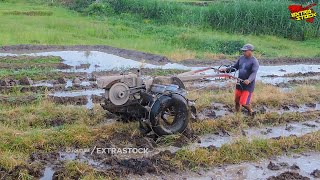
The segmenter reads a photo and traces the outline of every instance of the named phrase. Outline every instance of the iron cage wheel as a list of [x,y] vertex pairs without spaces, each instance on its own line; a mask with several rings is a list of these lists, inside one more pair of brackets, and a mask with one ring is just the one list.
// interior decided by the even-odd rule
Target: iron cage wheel
[[158,98],[153,105],[150,112],[150,122],[152,126],[152,129],[158,136],[167,135],[178,133],[182,133],[186,128],[188,125],[190,113],[189,114],[189,109],[187,100],[181,95],[177,94],[172,94],[168,95],[163,95]]

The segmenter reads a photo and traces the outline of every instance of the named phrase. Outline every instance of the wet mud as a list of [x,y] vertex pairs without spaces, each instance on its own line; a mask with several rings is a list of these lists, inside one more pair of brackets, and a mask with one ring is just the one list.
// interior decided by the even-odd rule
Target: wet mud
[[107,53],[112,54],[126,58],[132,59],[140,61],[145,60],[155,63],[164,63],[169,62],[168,58],[165,57],[160,55],[156,55],[148,53],[137,51],[118,48],[113,47],[109,46],[101,45],[90,46],[86,45],[70,46],[63,46],[41,45],[15,45],[13,46],[4,46],[0,47],[0,52],[5,53],[31,53],[35,52],[54,51],[99,51]]
[[[284,125],[272,126],[262,127],[258,127],[243,129],[239,132],[228,132],[223,129],[214,133],[205,135],[204,136],[200,136],[198,142],[191,143],[183,147],[190,149],[194,149],[199,147],[203,147],[207,148],[210,147],[219,148],[223,145],[232,143],[245,138],[248,140],[261,139],[277,139],[282,137],[286,137],[295,136],[299,137],[309,133],[320,131],[320,127],[319,120],[310,120],[312,121],[292,122],[288,122]],[[174,152],[182,148],[173,148],[170,146],[165,148]]]
[[286,171],[288,172],[281,173],[280,175],[276,176],[272,176],[266,179],[269,180],[289,180],[287,179],[296,180],[310,180],[310,178],[303,176],[298,173],[294,172],[292,172]]
[[[176,151],[185,148],[192,149],[198,147],[204,147],[215,150],[224,144],[234,142],[239,136],[228,132],[222,131],[213,135],[203,136],[198,139],[194,138],[193,132],[187,132],[175,140],[172,144],[172,146],[164,147],[157,138],[152,136],[148,137],[144,137],[140,135],[134,135],[117,132],[107,139],[97,136],[94,145],[97,147],[111,148],[124,147],[138,147],[149,148],[150,152],[142,155],[132,154],[116,154],[103,154],[91,153],[91,150],[87,152],[81,153],[66,152],[65,148],[64,150],[48,153],[33,153],[30,157],[31,162],[41,162],[41,168],[38,173],[44,179],[66,178],[70,176],[70,172],[66,170],[65,163],[69,161],[76,161],[84,163],[88,165],[103,176],[127,178],[138,177],[143,179],[163,177],[174,178],[186,176],[197,178],[207,178],[207,176],[216,178],[231,179],[239,175],[246,179],[253,179],[255,172],[261,174],[266,178],[279,175],[283,172],[290,171],[295,171],[304,176],[309,177],[318,175],[317,166],[318,161],[314,160],[319,154],[305,156],[305,154],[287,157],[280,157],[277,160],[273,159],[256,163],[244,163],[236,165],[224,165],[222,169],[218,167],[213,168],[216,176],[209,172],[203,171],[199,174],[193,174],[193,172],[182,173],[171,163],[170,159],[174,157]],[[319,120],[296,123],[289,123],[284,126],[278,126],[274,127],[246,129],[246,135],[249,139],[262,138],[275,138],[295,135],[299,136],[310,132],[319,131],[320,125]],[[79,173],[73,178],[80,178],[83,174]],[[292,126],[291,130],[286,129],[288,126]],[[189,142],[193,137],[195,142]],[[236,173],[241,170],[240,174]]]
[[82,105],[86,105],[88,103],[87,96],[83,96],[69,97],[61,97],[53,96],[49,96],[49,99],[58,104],[63,104],[68,105],[66,104]]
[[[239,179],[246,179],[250,180],[263,179],[292,180],[314,179],[313,172],[317,170],[320,165],[318,159],[320,158],[319,153],[312,152],[298,154],[286,155],[275,157],[257,162],[246,163],[236,164],[227,164],[216,167],[209,168],[192,171],[184,171],[176,173],[168,173],[164,176],[162,176],[151,174],[147,174],[143,176],[131,175],[128,177],[129,179],[133,178],[146,179],[191,179],[224,179],[228,180]],[[279,168],[269,169],[270,163]],[[290,167],[296,165],[299,169],[292,170]]]
[[[66,161],[78,161],[87,164],[93,169],[104,176],[117,177],[137,177],[144,179],[151,177],[156,179],[162,176],[175,179],[183,177],[187,179],[192,177],[206,179],[232,179],[241,177],[245,179],[254,179],[255,174],[264,179],[271,178],[279,179],[284,178],[291,178],[318,177],[320,173],[314,166],[319,164],[301,155],[300,158],[290,157],[281,157],[277,160],[271,160],[254,163],[244,163],[236,165],[226,165],[221,169],[216,167],[210,172],[203,171],[197,174],[180,172],[170,161],[176,151],[185,148],[194,149],[200,147],[216,150],[224,144],[231,143],[244,137],[250,140],[257,138],[266,139],[293,136],[299,136],[320,130],[319,120],[312,120],[301,122],[292,122],[288,121],[285,125],[245,129],[240,132],[228,132],[223,129],[214,133],[199,137],[195,136],[194,132],[186,131],[181,135],[168,138],[160,138],[153,135],[145,136],[116,132],[110,137],[97,136],[93,144],[99,147],[134,147],[147,148],[151,151],[143,155],[139,154],[111,155],[107,154],[100,155],[87,153],[81,154],[64,152],[63,150],[47,153],[37,153],[32,154],[26,166],[17,167],[10,172],[0,168],[0,175],[5,174],[5,178],[17,179],[18,172],[25,171],[36,178],[47,179],[79,178],[84,174],[76,171],[70,178],[70,173],[66,168]],[[59,75],[43,81],[36,81],[28,77],[24,77],[20,79],[10,78],[0,79],[0,93],[20,92],[25,93],[30,92],[44,94],[57,104],[64,104],[83,105],[90,109],[95,104],[103,103],[104,89],[98,89],[95,82],[97,77],[135,71],[140,67],[144,67],[142,74],[146,76],[171,75],[198,68],[193,66],[212,66],[235,62],[227,60],[214,62],[210,61],[197,62],[185,61],[181,64],[171,63],[166,57],[105,46],[53,46],[20,45],[16,46],[6,46],[0,47],[0,51],[7,55],[26,53],[35,57],[60,56],[64,64],[53,64]],[[309,82],[314,84],[318,83],[320,74],[320,59],[314,58],[298,59],[281,58],[274,60],[261,60],[261,72],[257,79],[262,82],[277,85],[282,83],[287,84],[302,84]],[[220,103],[214,103],[209,107],[199,110],[197,120],[212,120],[233,113],[233,108]],[[260,105],[256,107],[260,113],[276,112],[280,114],[287,112],[303,112],[320,110],[320,106],[318,102],[301,105],[284,105],[278,109],[273,109]],[[200,88],[205,88],[213,90],[234,87],[234,81],[216,80],[191,83],[187,87],[193,90]],[[20,99],[7,96],[0,96],[0,103],[8,103],[17,104],[35,102],[37,98],[24,96]],[[48,122],[48,126],[59,126],[67,122],[57,119]],[[303,63],[302,65],[275,66],[281,64],[296,64]],[[3,67],[15,68],[7,64],[3,64]],[[309,155],[319,159],[319,154]],[[313,167],[305,169],[308,165],[307,160]],[[124,68],[123,64],[132,65]],[[15,67],[20,69],[20,64]],[[301,161],[306,163],[301,165]]]
[[[121,58],[112,54],[96,51],[56,51],[52,52],[41,52],[28,54],[31,56],[41,57],[46,56],[57,56],[63,59],[63,64],[72,68],[63,70],[58,72],[61,76],[41,83],[55,90],[74,90],[95,88],[94,83],[90,87],[81,85],[82,81],[95,81],[97,77],[102,76],[116,74],[123,72],[136,71],[138,67],[145,67],[142,71],[146,76],[151,75],[172,75],[193,69],[198,69],[198,67],[189,67],[177,64],[168,63],[162,66],[151,64],[146,64],[128,59]],[[259,76],[256,78],[264,83],[270,83],[274,85],[284,84],[298,84],[307,81],[306,76],[311,83],[315,83],[319,79],[318,75],[320,72],[318,65],[288,65],[286,66],[261,66]],[[213,90],[222,89],[228,87],[233,87],[235,83],[234,81],[230,81],[215,79],[209,79],[210,81],[197,82],[187,86],[192,90],[195,90],[203,88]],[[18,85],[30,85],[37,84],[34,80],[24,76],[22,79],[1,79],[0,85],[6,87]],[[51,49],[48,47],[40,48],[41,51]],[[8,53],[3,53],[2,56],[9,55],[15,55]],[[155,68],[163,68],[161,71],[155,70]],[[67,85],[71,83],[67,79],[72,79],[72,85]],[[129,69],[123,67],[124,63]],[[61,84],[66,84],[65,89]],[[37,49],[32,47],[29,49]],[[10,51],[9,47],[6,51]],[[5,90],[9,88],[1,88]],[[213,73],[209,71],[208,74]]]
[[[264,105],[257,105],[253,107],[253,108],[257,114],[275,113],[280,114],[295,112],[302,113],[306,113],[311,112],[320,111],[320,105],[319,101],[314,103],[300,104],[284,104],[280,106],[282,107],[276,108],[270,108]],[[234,108],[233,106],[225,105],[221,103],[213,103],[208,107],[206,107],[202,109],[198,109],[197,115],[195,119],[196,120],[206,120],[215,119],[219,118],[223,116],[234,114]],[[243,114],[248,115],[247,111],[243,109]]]

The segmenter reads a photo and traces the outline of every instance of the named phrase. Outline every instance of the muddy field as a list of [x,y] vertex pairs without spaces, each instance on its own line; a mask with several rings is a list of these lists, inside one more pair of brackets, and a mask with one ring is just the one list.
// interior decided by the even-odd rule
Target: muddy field
[[[211,62],[206,60],[187,60],[179,64],[157,55],[103,46],[46,46],[21,45],[0,47],[0,120],[3,142],[0,146],[0,179],[77,179],[81,178],[94,179],[116,178],[133,179],[311,179],[320,178],[320,143],[318,139],[320,130],[320,59],[262,59],[257,79],[258,83],[254,98],[255,117],[248,117],[246,112],[236,116],[233,106],[233,91],[236,81],[228,79],[207,79],[186,84],[189,99],[196,99],[197,115],[183,134],[161,137],[151,134],[144,136],[139,133],[137,122],[123,123],[114,115],[104,111],[99,105],[104,102],[104,90],[98,88],[96,81],[99,77],[141,70],[144,76],[170,76],[191,70],[196,70],[206,66],[219,66],[226,63],[231,63],[235,60],[224,60]],[[99,148],[144,148],[148,150],[143,153],[119,153],[101,152]],[[206,74],[215,73],[207,70]]]

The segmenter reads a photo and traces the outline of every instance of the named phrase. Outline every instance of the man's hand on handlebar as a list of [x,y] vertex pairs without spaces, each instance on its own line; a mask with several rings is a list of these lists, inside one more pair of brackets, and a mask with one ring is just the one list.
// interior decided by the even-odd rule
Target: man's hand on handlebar
[[249,85],[251,82],[247,79],[246,81],[245,79],[243,83],[246,85]]

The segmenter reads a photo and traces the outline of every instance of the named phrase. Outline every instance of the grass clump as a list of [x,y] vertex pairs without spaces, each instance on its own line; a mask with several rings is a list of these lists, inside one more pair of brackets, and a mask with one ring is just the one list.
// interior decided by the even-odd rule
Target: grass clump
[[91,4],[84,10],[84,13],[90,16],[106,16],[113,15],[114,13],[114,8],[113,10],[109,3],[103,3],[95,2]]
[[14,127],[21,130],[29,129],[30,127],[35,128],[44,128],[48,127],[66,125],[64,124],[82,123],[90,125],[96,124],[104,119],[104,111],[99,108],[95,108],[93,112],[92,112],[84,107],[76,106],[66,106],[54,104],[54,103],[47,100],[41,100],[37,103],[29,104],[18,106],[12,106],[0,105],[0,123],[10,127]]
[[8,171],[12,170],[15,167],[19,165],[25,164],[25,163],[28,158],[28,156],[26,154],[17,152],[14,153],[9,151],[4,151],[0,150],[1,155],[0,158],[0,167],[3,168]]
[[27,69],[46,68],[58,68],[63,66],[62,61],[63,60],[59,57],[55,57],[51,56],[47,57],[38,57],[22,56],[18,56],[10,57],[6,56],[4,57],[0,57],[0,69],[8,70],[9,69],[13,69],[17,71],[17,70],[22,69]]
[[27,77],[31,78],[33,80],[39,80],[54,79],[61,76],[58,71],[55,70],[58,68],[62,68],[66,66],[62,64],[62,59],[59,57],[50,56],[46,57],[38,56],[40,57],[24,56],[3,56],[5,57],[0,57],[0,79],[4,79],[7,78],[11,79],[18,80],[22,78]]
[[206,52],[210,52],[228,54],[234,54],[238,53],[240,48],[245,44],[245,42],[241,40],[221,40],[213,38],[205,37],[207,38],[202,37],[190,36],[183,36],[183,35],[178,38],[178,42],[180,42],[180,46],[181,46],[186,49],[191,50]]
[[0,57],[0,63],[7,63],[15,65],[16,64],[22,64],[26,65],[31,64],[54,64],[61,63],[62,60],[61,57],[51,56],[41,56],[35,57],[29,56],[25,56],[21,55],[23,56],[8,56]]
[[42,80],[55,79],[58,77],[60,77],[59,72],[55,71],[55,69],[50,67],[43,68],[33,67],[32,68],[22,69],[17,70],[13,69],[0,69],[0,79],[6,79],[4,78],[15,79],[21,79],[25,77],[28,77],[32,79],[33,80]]

